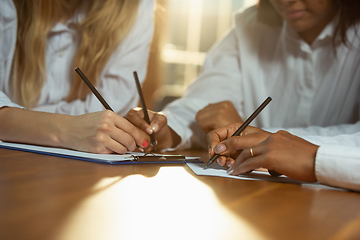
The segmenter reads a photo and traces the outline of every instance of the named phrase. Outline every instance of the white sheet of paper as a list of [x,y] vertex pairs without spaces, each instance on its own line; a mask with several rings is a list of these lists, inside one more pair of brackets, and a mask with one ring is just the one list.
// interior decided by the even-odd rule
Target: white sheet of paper
[[307,186],[323,188],[338,190],[342,190],[342,189],[326,186],[319,183],[310,183],[294,180],[287,177],[283,175],[276,177],[271,176],[268,172],[258,171],[254,171],[249,174],[234,176],[228,174],[226,168],[223,167],[217,164],[213,164],[208,168],[204,170],[206,163],[186,163],[189,167],[196,175],[224,177],[229,178],[239,179],[246,180],[269,181],[285,183],[289,183],[298,184],[303,186]]
[[[117,154],[98,154],[78,151],[60,148],[48,147],[34,145],[4,142],[0,141],[0,146],[2,146],[20,150],[25,150],[33,152],[42,153],[48,153],[65,156],[83,158],[96,160],[100,160],[103,162],[109,162],[126,161],[133,160],[133,156],[144,156],[146,153],[136,152],[129,152],[123,155]],[[186,157],[187,160],[192,160],[199,159],[198,157]],[[157,156],[162,156],[162,154],[151,154]]]

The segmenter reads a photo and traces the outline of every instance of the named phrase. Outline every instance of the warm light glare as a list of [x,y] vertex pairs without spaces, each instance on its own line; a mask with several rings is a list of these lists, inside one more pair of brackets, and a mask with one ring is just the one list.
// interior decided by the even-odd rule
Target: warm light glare
[[148,178],[141,175],[135,175],[127,177],[119,181],[119,178],[103,179],[94,187],[95,193],[83,201],[72,213],[66,221],[65,226],[60,230],[59,239],[88,239],[182,239],[263,239],[247,222],[234,215],[218,201],[217,197],[209,187],[195,178],[181,167],[162,167],[156,177]]

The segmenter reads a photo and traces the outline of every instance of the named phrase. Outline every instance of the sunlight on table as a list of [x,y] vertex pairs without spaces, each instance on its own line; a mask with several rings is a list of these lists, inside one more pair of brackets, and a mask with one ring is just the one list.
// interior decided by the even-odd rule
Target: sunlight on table
[[181,167],[162,167],[156,177],[148,178],[141,175],[134,175],[121,179],[119,177],[103,179],[94,187],[94,193],[78,205],[66,220],[64,226],[60,229],[57,239],[187,239],[265,239],[244,220],[234,215],[218,201],[217,197],[209,187],[195,178]]

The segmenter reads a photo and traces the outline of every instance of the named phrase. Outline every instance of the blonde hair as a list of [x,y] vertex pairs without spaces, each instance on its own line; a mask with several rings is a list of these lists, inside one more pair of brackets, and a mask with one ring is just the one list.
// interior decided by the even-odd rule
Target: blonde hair
[[[17,9],[18,19],[18,27],[16,48],[14,57],[13,68],[13,79],[12,88],[14,100],[21,105],[30,108],[35,107],[39,99],[42,87],[46,79],[45,51],[48,35],[53,26],[69,13],[69,0],[14,0]],[[85,10],[85,19],[79,24],[78,29],[80,38],[80,42],[76,56],[74,60],[74,69],[77,65],[85,72],[89,79],[96,86],[101,72],[112,54],[116,49],[121,40],[128,34],[136,18],[139,0],[80,0],[76,11]],[[90,91],[84,84],[80,78],[74,73],[71,89],[66,100],[71,101],[77,99],[84,99]]]

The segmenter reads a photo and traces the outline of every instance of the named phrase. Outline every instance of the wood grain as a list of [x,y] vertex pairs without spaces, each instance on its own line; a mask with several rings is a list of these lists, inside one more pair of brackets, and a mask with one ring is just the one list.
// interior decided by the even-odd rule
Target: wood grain
[[[4,149],[0,149],[0,239],[189,239],[360,239],[360,193],[314,188],[291,184],[231,179],[215,177],[197,176],[184,164],[170,165],[150,164],[113,166]],[[201,156],[207,161],[206,153],[198,151],[187,151],[182,154]]]

